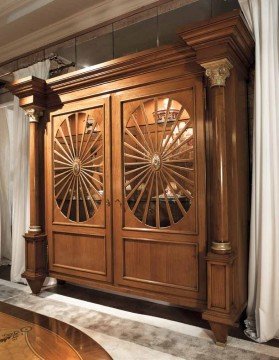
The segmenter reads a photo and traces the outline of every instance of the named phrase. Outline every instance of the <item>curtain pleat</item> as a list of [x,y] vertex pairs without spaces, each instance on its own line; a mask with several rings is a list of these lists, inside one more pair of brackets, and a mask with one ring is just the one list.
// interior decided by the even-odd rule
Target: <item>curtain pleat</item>
[[253,135],[253,161],[251,221],[250,242],[248,303],[246,324],[247,328],[246,335],[258,342],[265,342],[279,335],[279,85],[279,63],[278,59],[279,49],[279,0],[239,0],[243,12],[250,26],[255,38],[255,99]]
[[10,119],[11,111],[6,107],[2,107],[0,110],[0,176],[0,265],[2,265],[10,263],[12,253],[11,230],[11,205],[10,182],[10,148],[9,129],[8,124]]

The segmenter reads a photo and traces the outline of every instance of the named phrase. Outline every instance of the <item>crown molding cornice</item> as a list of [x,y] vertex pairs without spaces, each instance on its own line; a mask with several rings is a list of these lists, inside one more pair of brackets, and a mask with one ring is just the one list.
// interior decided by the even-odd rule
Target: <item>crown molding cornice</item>
[[193,26],[187,26],[178,33],[186,43],[186,44],[194,49],[197,55],[197,59],[200,64],[212,61],[212,60],[228,58],[230,62],[238,61],[243,66],[249,67],[254,60],[254,40],[251,34],[241,11],[239,10],[235,10],[233,11],[208,20],[197,23]]
[[[128,77],[143,74],[161,69],[165,69],[180,65],[184,66],[188,63],[193,63],[195,58],[195,54],[192,49],[184,45],[176,46],[165,46],[130,55],[100,64],[51,79],[46,80],[42,80],[32,76],[12,82],[6,86],[13,94],[19,98],[21,108],[27,108],[34,107],[39,109],[52,108],[60,105],[61,100],[60,96],[79,90],[98,85],[124,79]],[[203,69],[194,65],[192,71],[200,72]]]
[[85,9],[75,14],[60,21],[43,28],[30,34],[20,38],[1,47],[0,60],[0,64],[43,47],[76,34],[99,24],[105,23],[105,22],[148,5],[154,2],[154,0],[139,0],[135,1],[127,0],[106,0],[102,3]]

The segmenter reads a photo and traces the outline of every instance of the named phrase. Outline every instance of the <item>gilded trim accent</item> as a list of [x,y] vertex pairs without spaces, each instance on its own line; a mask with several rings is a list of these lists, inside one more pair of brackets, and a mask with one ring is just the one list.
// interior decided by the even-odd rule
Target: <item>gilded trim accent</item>
[[229,242],[212,242],[211,248],[214,253],[214,251],[221,252],[230,252],[232,250],[231,247],[231,243]]
[[29,228],[29,232],[41,232],[42,231],[41,226],[30,226]]
[[34,108],[27,108],[29,109],[25,109],[25,114],[28,116],[30,124],[31,123],[37,123],[39,122],[39,118],[44,114],[42,112],[37,110]]
[[210,79],[210,83],[211,87],[218,86],[225,86],[226,79],[230,76],[230,71],[233,67],[233,66],[227,58],[219,60],[201,64],[202,67],[206,69],[205,75]]

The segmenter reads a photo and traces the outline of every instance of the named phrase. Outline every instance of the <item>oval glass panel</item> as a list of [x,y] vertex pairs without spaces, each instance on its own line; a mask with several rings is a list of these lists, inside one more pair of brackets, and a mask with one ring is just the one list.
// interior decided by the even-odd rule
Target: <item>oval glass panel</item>
[[55,136],[54,143],[54,189],[55,199],[58,206],[63,215],[70,220],[76,222],[83,222],[88,220],[93,217],[101,202],[103,194],[103,143],[101,127],[102,119],[102,110],[95,109],[88,113],[80,112],[69,116],[62,122]]
[[147,226],[161,228],[170,226],[180,221],[187,213],[193,200],[195,187],[194,148],[194,130],[193,123],[186,109],[177,101],[170,98],[155,98],[139,102],[140,104],[128,119],[124,132],[124,156],[125,194],[127,203],[134,216]]

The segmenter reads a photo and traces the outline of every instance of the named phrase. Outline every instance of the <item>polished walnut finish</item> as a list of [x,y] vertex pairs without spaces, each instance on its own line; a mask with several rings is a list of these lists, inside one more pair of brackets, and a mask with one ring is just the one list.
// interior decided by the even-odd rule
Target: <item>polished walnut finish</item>
[[96,342],[84,333],[68,324],[62,322],[53,318],[50,318],[31,311],[16,307],[12,305],[0,302],[0,358],[10,360],[22,359],[31,360],[35,359],[54,360],[66,359],[77,360],[88,360],[90,359],[107,360],[111,359],[108,353]]
[[[218,343],[225,343],[229,326],[235,324],[246,305],[247,297],[247,251],[249,208],[249,178],[247,116],[247,82],[249,67],[253,60],[253,40],[239,11],[235,11],[214,19],[186,27],[179,33],[186,45],[162,47],[131,55],[86,69],[45,81],[31,77],[11,84],[11,90],[18,96],[23,107],[44,110],[46,122],[44,144],[45,174],[43,178],[45,193],[45,229],[48,243],[49,273],[53,277],[87,286],[156,299],[201,310],[204,318],[209,321]],[[27,272],[39,273],[31,259],[43,260],[36,254],[36,246],[28,249]],[[32,206],[33,216],[40,218],[39,209]],[[37,159],[31,159],[35,167]]]

